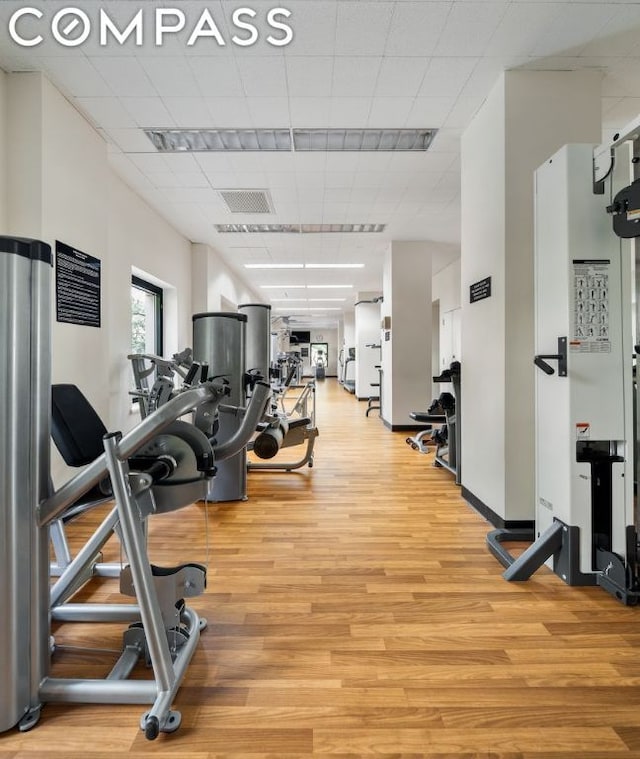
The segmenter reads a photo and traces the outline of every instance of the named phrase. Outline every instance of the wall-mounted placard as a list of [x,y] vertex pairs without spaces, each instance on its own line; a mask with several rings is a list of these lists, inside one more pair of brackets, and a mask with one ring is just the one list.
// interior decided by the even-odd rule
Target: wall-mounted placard
[[491,278],[490,276],[470,285],[470,303],[474,303],[481,300],[491,297]]
[[94,327],[101,327],[101,260],[56,240],[56,261],[55,272],[56,294],[56,321],[61,322]]

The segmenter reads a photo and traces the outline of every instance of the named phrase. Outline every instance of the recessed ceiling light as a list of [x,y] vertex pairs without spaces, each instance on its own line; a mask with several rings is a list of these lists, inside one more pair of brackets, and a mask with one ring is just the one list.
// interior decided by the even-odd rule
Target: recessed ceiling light
[[304,264],[244,264],[244,267],[248,269],[300,269],[304,268]]
[[345,302],[346,298],[310,298],[309,297],[308,302]]
[[293,129],[294,150],[299,151],[392,151],[427,151],[438,129],[335,129]]
[[231,151],[240,152],[263,151],[285,151],[290,152],[292,148],[290,129],[156,129],[148,128],[144,132],[159,152],[210,152]]
[[285,290],[294,289],[305,289],[306,286],[301,284],[288,285],[284,285],[280,284],[281,285],[260,285],[261,289],[287,289]]
[[275,303],[276,302],[304,302],[304,303],[308,302],[308,299],[304,298],[270,298],[271,302]]
[[304,268],[311,269],[353,269],[364,268],[364,264],[350,264],[346,263],[342,264],[323,264],[306,264]]
[[333,284],[327,285],[322,284],[318,285],[307,285],[307,289],[348,289],[353,288],[353,284],[338,284],[340,285]]

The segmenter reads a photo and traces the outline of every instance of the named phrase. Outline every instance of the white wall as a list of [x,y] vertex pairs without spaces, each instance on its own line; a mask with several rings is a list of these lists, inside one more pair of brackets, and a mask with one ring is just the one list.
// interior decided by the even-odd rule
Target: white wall
[[382,340],[383,385],[382,390],[382,416],[385,423],[392,428],[413,424],[409,412],[423,409],[431,394],[431,329],[432,301],[432,269],[431,242],[397,242],[393,241],[386,254],[383,270],[383,284],[384,300],[381,307],[381,316],[391,316],[390,341]]
[[[562,144],[573,141],[599,141],[600,108],[599,75],[593,72],[510,72],[501,76],[462,138],[462,253],[461,262],[462,300],[462,485],[506,522],[533,519],[533,278],[533,171]],[[492,297],[470,305],[469,285],[488,276],[492,277]]]
[[[130,351],[130,287],[133,268],[165,286],[165,353],[170,354],[191,343],[192,285],[192,245],[137,196],[110,168],[106,145],[96,131],[40,73],[22,73],[6,75],[8,108],[7,138],[0,146],[9,145],[8,165],[0,186],[11,188],[7,205],[6,233],[41,238],[53,245],[57,239],[100,259],[102,280],[101,328],[95,328],[54,322],[52,338],[52,376],[54,382],[72,382],[81,387],[109,428],[126,430],[138,420],[132,412],[128,392],[134,382],[126,356]],[[239,301],[256,300],[212,253],[207,257],[215,274],[211,287],[212,306],[223,296]],[[59,481],[67,472],[58,456],[54,456],[54,480]]]
[[254,303],[266,303],[265,299],[249,288],[226,265],[215,250],[206,244],[194,243],[192,247],[192,277],[193,299],[193,313],[204,312],[221,312],[235,309],[238,305]]
[[433,301],[439,301],[441,314],[459,308],[461,304],[461,259],[459,258],[433,276],[432,289],[432,295]]
[[7,226],[7,183],[4,179],[7,175],[7,77],[4,71],[0,69],[0,177],[4,180],[0,182],[0,234],[5,234]]
[[[375,367],[381,364],[381,349],[367,347],[373,344],[379,345],[381,338],[381,312],[380,303],[361,302],[355,309],[355,338],[356,344],[355,393],[358,399],[365,399],[379,394],[378,388],[373,388],[371,383],[378,383],[380,374]],[[358,300],[368,300],[379,295],[379,293],[362,293],[358,295]]]

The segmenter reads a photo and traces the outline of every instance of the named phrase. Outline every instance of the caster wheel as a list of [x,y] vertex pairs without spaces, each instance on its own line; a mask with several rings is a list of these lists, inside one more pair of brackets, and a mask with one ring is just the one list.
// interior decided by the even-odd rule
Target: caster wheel
[[412,444],[411,438],[407,437],[405,442],[409,445],[413,445]]

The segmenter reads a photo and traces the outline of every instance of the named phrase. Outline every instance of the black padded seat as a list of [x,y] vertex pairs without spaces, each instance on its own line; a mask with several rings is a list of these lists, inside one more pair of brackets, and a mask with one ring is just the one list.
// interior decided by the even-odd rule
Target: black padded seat
[[445,416],[441,415],[432,415],[425,412],[410,412],[409,417],[421,423],[440,424],[445,424],[447,420]]

